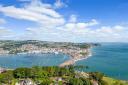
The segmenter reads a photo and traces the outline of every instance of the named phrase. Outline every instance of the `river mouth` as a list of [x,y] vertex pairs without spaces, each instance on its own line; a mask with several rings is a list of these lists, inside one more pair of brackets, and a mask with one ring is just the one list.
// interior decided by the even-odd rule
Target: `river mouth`
[[70,59],[71,58],[67,55],[59,53],[60,54],[50,53],[46,53],[44,54],[25,54],[11,55],[0,55],[0,67],[8,68],[10,69],[14,69],[20,67],[25,67],[40,66],[58,66],[62,63]]

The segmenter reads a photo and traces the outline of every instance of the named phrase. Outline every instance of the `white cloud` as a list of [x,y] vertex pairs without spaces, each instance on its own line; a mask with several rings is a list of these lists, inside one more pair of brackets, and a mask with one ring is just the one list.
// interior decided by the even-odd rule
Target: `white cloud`
[[56,28],[58,29],[66,31],[78,31],[82,30],[82,31],[92,26],[98,25],[99,23],[97,20],[93,19],[91,21],[87,22],[75,22],[77,21],[73,22],[75,21],[71,22],[68,22],[64,25],[60,27]]
[[73,23],[77,22],[77,16],[75,15],[71,15],[69,19],[69,22]]
[[0,24],[5,24],[6,22],[6,20],[1,18],[0,19]]
[[26,5],[22,8],[17,8],[13,6],[9,6],[5,7],[4,6],[0,6],[0,12],[4,13],[6,16],[12,17],[18,19],[22,19],[26,20],[33,21],[42,25],[45,27],[49,27],[49,23],[51,27],[52,25],[52,27],[55,26],[61,25],[65,23],[65,21],[62,16],[63,15],[61,15],[51,8],[50,7],[49,9],[50,5],[44,4],[37,0],[34,0],[34,3],[33,1],[29,4]]
[[81,22],[77,23],[68,23],[68,22],[64,25],[54,28],[45,28],[42,26],[41,26],[38,28],[28,28],[26,29],[26,33],[22,35],[21,34],[22,39],[33,39],[31,40],[35,39],[42,40],[46,40],[51,41],[49,40],[54,41],[63,41],[67,42],[66,41],[70,42],[73,41],[73,42],[77,41],[77,36],[81,35],[82,33],[82,37],[87,30],[88,30],[87,27],[93,26],[97,24],[89,24],[94,22],[95,23],[92,19],[90,22],[82,23],[83,22],[79,23]]
[[128,27],[119,26],[122,28],[118,30],[116,27],[117,26],[110,27],[112,26],[107,27],[109,26],[104,26],[98,29],[89,30],[87,33],[83,34],[84,36],[87,35],[89,36],[85,38],[90,38],[91,41],[97,40],[95,41],[102,42],[100,41],[105,42],[121,42],[124,41],[122,42],[127,41],[128,37],[125,36],[128,35],[128,30],[127,29]]
[[[127,41],[128,39],[128,27],[119,25],[111,26],[101,26],[101,24],[95,19],[93,19],[87,22],[82,22],[78,21],[77,16],[72,14],[69,19],[65,19],[62,15],[55,10],[52,5],[48,4],[43,4],[45,3],[40,2],[40,0],[32,0],[32,2],[20,8],[12,6],[0,6],[0,12],[4,13],[4,15],[17,19],[21,19],[35,22],[40,25],[36,27],[35,28],[30,26],[30,28],[27,28],[24,33],[19,34],[18,36],[10,33],[12,33],[12,31],[11,30],[2,28],[1,30],[0,28],[0,39],[9,37],[10,36],[15,36],[15,39],[30,39],[35,40],[33,39],[39,40],[58,41],[66,41],[70,42],[71,41],[75,42],[88,41],[92,42],[95,41],[100,42],[113,41],[111,42],[118,41],[122,41],[120,40]],[[100,24],[99,28],[95,28],[96,25],[98,25]],[[60,2],[62,1],[58,0],[57,4],[58,2],[60,5]],[[0,22],[2,21],[1,19]]]
[[4,28],[5,27],[0,27],[0,39],[10,39],[10,36],[11,38],[14,34],[12,30]]
[[60,0],[56,0],[55,4],[54,2],[54,7],[57,8],[67,7],[67,5]]
[[[75,30],[75,27],[73,31],[73,29],[69,30],[55,29],[50,28],[46,29],[42,28],[41,27],[36,29],[37,28],[29,28],[27,29],[25,34],[23,34],[22,39],[35,39],[40,40],[55,41],[66,41],[64,42],[68,41],[67,42],[73,41],[71,42],[83,42],[81,41],[85,42],[83,41],[87,42],[85,41],[92,42],[113,42],[118,41],[116,42],[121,42],[121,40],[126,41],[127,41],[128,37],[124,35],[128,35],[128,31],[125,27],[121,26],[119,27],[122,27],[118,30],[117,31],[117,26],[110,27],[108,26],[104,26],[98,29],[92,29],[88,28],[82,29],[76,28]],[[65,29],[67,29],[66,27]]]

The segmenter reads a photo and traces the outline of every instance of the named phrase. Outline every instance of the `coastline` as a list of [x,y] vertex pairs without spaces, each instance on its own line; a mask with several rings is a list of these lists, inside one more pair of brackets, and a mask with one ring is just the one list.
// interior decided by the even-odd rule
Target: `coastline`
[[71,59],[68,60],[60,64],[59,66],[62,67],[66,66],[73,65],[78,61],[82,60],[87,59],[92,56],[92,54],[90,50],[89,53],[87,55],[77,59],[77,57],[74,58],[76,58],[75,60],[72,56]]
[[84,58],[78,59],[74,61],[76,62],[82,60],[87,59],[93,55],[91,53]]
[[92,57],[91,47],[87,49],[79,50],[76,52],[74,50],[70,52],[71,51],[67,51],[63,50],[65,51],[59,50],[61,51],[57,50],[59,51],[54,51],[40,52],[35,51],[29,52],[23,52],[15,54],[6,54],[8,53],[4,54],[0,54],[3,55],[18,55],[31,54],[41,54],[48,53],[52,53],[56,54],[63,53],[70,56],[70,59],[64,62],[59,65],[58,66],[62,67],[70,65],[74,65],[75,63],[75,62],[89,58],[91,55]]

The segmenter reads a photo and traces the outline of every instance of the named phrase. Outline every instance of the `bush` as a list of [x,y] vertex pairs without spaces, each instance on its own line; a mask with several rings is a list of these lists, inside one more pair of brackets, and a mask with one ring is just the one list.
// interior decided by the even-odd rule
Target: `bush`
[[42,82],[38,85],[50,85],[51,84],[51,80],[43,78],[41,81]]
[[13,76],[13,72],[11,71],[7,71],[7,72],[0,74],[0,83],[9,84],[10,85],[11,84],[13,79],[14,79]]
[[14,77],[17,78],[29,78],[31,75],[31,69],[29,68],[18,68],[14,70],[13,73]]
[[92,85],[91,81],[89,79],[81,78],[82,82],[83,80],[83,85]]
[[77,78],[71,78],[69,81],[69,85],[83,85],[84,84],[82,80]]
[[97,72],[92,72],[94,73],[90,73],[90,78],[96,80],[97,81],[101,81],[104,75],[103,73]]
[[109,84],[105,81],[101,80],[99,83],[99,85],[107,85]]

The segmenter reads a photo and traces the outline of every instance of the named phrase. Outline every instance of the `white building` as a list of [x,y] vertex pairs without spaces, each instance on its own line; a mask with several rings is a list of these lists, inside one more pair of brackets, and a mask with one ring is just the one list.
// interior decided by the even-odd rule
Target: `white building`
[[2,73],[6,71],[6,69],[0,67],[0,73]]

